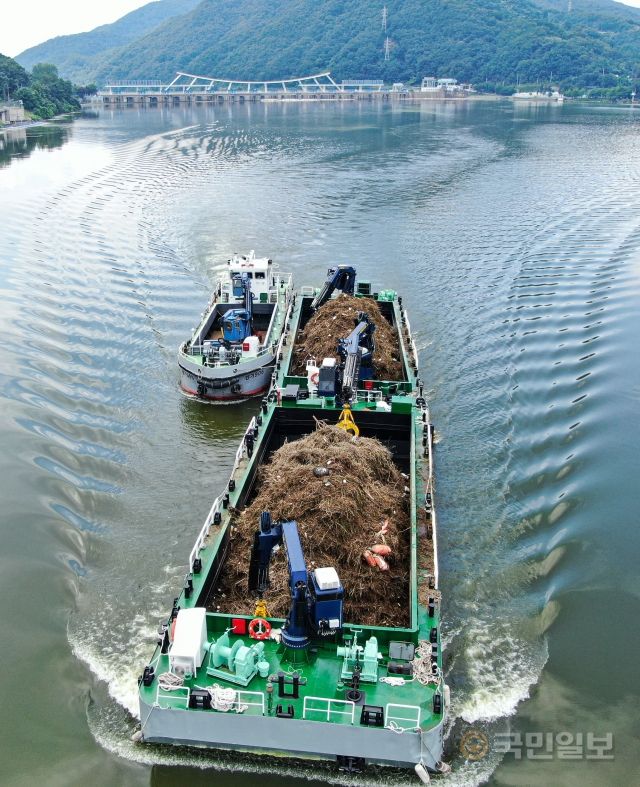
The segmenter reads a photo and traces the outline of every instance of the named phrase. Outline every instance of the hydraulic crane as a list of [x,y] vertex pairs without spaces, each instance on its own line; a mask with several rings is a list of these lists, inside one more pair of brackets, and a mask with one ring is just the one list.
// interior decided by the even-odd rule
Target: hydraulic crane
[[359,312],[358,317],[358,323],[350,335],[346,338],[338,341],[337,351],[342,361],[342,399],[348,403],[355,396],[360,379],[370,379],[373,375],[372,361],[375,348],[374,337],[375,325],[365,312]]
[[296,521],[291,520],[273,523],[269,511],[263,511],[260,517],[260,529],[256,531],[250,561],[248,587],[250,593],[258,593],[260,597],[269,589],[269,566],[274,548],[284,543],[287,552],[291,606],[281,633],[282,643],[290,649],[304,649],[310,645],[312,638],[335,634],[342,629],[343,588],[334,568],[318,568],[309,573],[305,563]]
[[355,397],[360,380],[373,378],[375,374],[373,366],[373,354],[375,350],[374,336],[375,324],[365,312],[358,312],[356,326],[349,336],[338,341],[337,352],[340,358],[340,365],[324,363],[319,369],[318,382],[318,395],[329,397],[340,397],[343,401],[348,403]]
[[311,305],[311,308],[314,312],[328,300],[336,289],[341,290],[344,294],[353,295],[355,290],[356,269],[351,266],[341,265],[335,267],[329,268],[327,278],[320,292],[315,297]]

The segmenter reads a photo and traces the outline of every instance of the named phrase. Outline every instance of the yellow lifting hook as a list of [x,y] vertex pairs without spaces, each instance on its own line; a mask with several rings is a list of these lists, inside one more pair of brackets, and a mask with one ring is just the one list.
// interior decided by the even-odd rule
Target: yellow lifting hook
[[349,403],[345,404],[343,408],[337,424],[337,427],[352,433],[355,437],[359,436],[359,429],[354,420]]
[[254,615],[255,618],[263,618],[263,619],[268,617],[268,612],[266,602],[261,597],[256,604]]

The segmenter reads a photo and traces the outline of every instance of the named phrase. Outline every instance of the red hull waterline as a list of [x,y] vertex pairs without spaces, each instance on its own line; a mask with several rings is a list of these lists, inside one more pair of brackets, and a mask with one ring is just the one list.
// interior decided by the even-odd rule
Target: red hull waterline
[[194,391],[180,384],[181,389],[186,393],[195,397],[212,401],[226,401],[243,400],[263,393],[268,390],[268,385],[259,388],[249,392],[245,392],[239,395],[223,396],[217,396],[201,395]]

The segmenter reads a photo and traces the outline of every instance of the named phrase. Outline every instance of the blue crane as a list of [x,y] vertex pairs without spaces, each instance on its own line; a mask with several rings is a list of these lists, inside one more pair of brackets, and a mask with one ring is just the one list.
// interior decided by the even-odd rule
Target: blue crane
[[297,522],[292,520],[273,523],[269,511],[263,511],[260,517],[260,529],[255,533],[249,568],[249,592],[261,595],[269,589],[269,567],[274,547],[284,543],[287,553],[291,604],[287,618],[281,632],[282,642],[287,648],[302,649],[309,647],[312,637],[336,634],[342,627],[342,609],[344,592],[334,569],[318,569],[308,573],[301,545]]
[[322,288],[313,301],[310,308],[314,311],[324,304],[331,296],[333,292],[337,289],[348,295],[353,295],[355,290],[356,269],[351,266],[341,265],[335,267],[329,268],[327,278]]

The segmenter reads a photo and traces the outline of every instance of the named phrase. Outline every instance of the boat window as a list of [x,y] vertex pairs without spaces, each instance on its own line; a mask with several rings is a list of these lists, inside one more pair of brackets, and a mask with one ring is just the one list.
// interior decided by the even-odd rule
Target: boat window
[[253,278],[253,273],[251,272],[247,272],[247,275],[249,279]]
[[255,279],[264,279],[266,278],[266,274],[263,272],[256,272],[255,275]]

